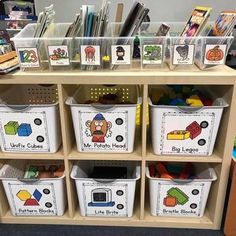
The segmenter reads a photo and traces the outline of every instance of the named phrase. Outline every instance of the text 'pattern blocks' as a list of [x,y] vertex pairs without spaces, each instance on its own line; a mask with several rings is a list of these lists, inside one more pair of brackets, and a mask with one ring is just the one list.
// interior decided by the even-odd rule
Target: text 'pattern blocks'
[[187,126],[186,130],[190,132],[190,138],[193,139],[197,137],[197,136],[201,134],[202,129],[200,125],[195,121],[193,122],[188,126]]
[[18,136],[29,136],[32,132],[31,125],[29,124],[23,123],[19,126],[18,131]]
[[8,135],[16,135],[17,133],[17,132],[19,125],[17,121],[10,121],[5,125],[4,126],[5,134]]

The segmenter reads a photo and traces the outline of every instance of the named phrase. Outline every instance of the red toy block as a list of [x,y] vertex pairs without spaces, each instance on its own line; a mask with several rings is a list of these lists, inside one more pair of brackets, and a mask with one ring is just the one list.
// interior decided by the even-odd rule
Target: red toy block
[[193,122],[188,126],[187,126],[186,130],[190,132],[190,138],[193,139],[200,135],[202,130],[202,129],[199,124],[195,121]]

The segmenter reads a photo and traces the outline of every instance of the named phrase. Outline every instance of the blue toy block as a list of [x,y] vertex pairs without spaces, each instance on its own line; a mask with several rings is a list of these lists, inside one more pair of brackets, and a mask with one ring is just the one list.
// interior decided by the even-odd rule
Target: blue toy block
[[18,128],[18,136],[30,136],[30,135],[32,132],[31,125],[26,123],[22,123]]

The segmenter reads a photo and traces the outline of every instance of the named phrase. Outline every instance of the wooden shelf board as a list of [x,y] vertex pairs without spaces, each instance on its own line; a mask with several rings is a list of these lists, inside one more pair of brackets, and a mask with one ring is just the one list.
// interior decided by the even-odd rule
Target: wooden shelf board
[[214,225],[209,216],[208,212],[206,211],[203,217],[199,218],[192,218],[186,217],[188,218],[178,217],[163,217],[151,216],[149,212],[145,212],[145,216],[143,220],[139,220],[139,211],[140,210],[136,209],[132,217],[128,218],[96,217],[85,217],[81,216],[78,210],[76,212],[74,217],[70,218],[67,211],[63,216],[59,217],[52,217],[54,216],[46,217],[20,217],[22,216],[15,217],[8,211],[5,216],[3,216],[0,220],[1,223],[26,224],[60,224],[71,225],[69,224],[78,225],[88,225],[111,226],[118,226],[141,227],[152,227],[185,228],[212,229],[214,229]]
[[[1,76],[0,84],[23,84],[27,83],[30,84],[41,83],[50,84],[54,83],[59,84],[91,84],[91,82],[94,84],[160,84],[228,84],[234,84],[235,81],[236,71],[226,66],[217,66],[204,71],[200,70],[196,67],[185,70],[181,67],[177,67],[175,71],[171,71],[166,67],[161,69],[149,70],[140,70],[118,71],[120,70],[112,71],[64,71],[49,71],[27,72],[18,71]],[[227,79],[222,79],[223,77]]]
[[24,159],[28,160],[28,159],[36,160],[40,159],[39,160],[43,159],[42,160],[62,160],[64,159],[63,150],[63,149],[61,146],[60,149],[55,153],[22,153],[4,152],[0,152],[0,159]]
[[146,158],[145,156],[146,161],[161,161],[166,162],[170,161],[175,162],[194,162],[211,163],[222,163],[222,158],[215,152],[210,156],[189,156],[179,155],[181,156],[175,155],[156,155],[153,153],[151,145],[149,145],[147,149],[147,153]]
[[141,151],[141,144],[136,146],[135,147],[134,152],[130,153],[89,153],[78,152],[76,145],[75,147],[74,145],[68,157],[69,160],[125,160],[136,161],[140,161],[142,160]]

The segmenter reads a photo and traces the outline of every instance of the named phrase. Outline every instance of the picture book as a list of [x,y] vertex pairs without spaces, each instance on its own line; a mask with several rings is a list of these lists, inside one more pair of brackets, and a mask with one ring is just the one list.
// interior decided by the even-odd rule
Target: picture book
[[224,36],[228,36],[232,33],[234,26],[236,23],[236,11],[224,11],[222,12],[221,12],[214,24],[208,35],[209,36],[220,36],[218,37]]
[[190,18],[185,26],[183,31],[181,34],[181,36],[188,37],[192,37],[196,36],[200,33],[204,26],[207,21],[207,20],[210,15],[211,9],[213,8],[197,6],[193,11]]

